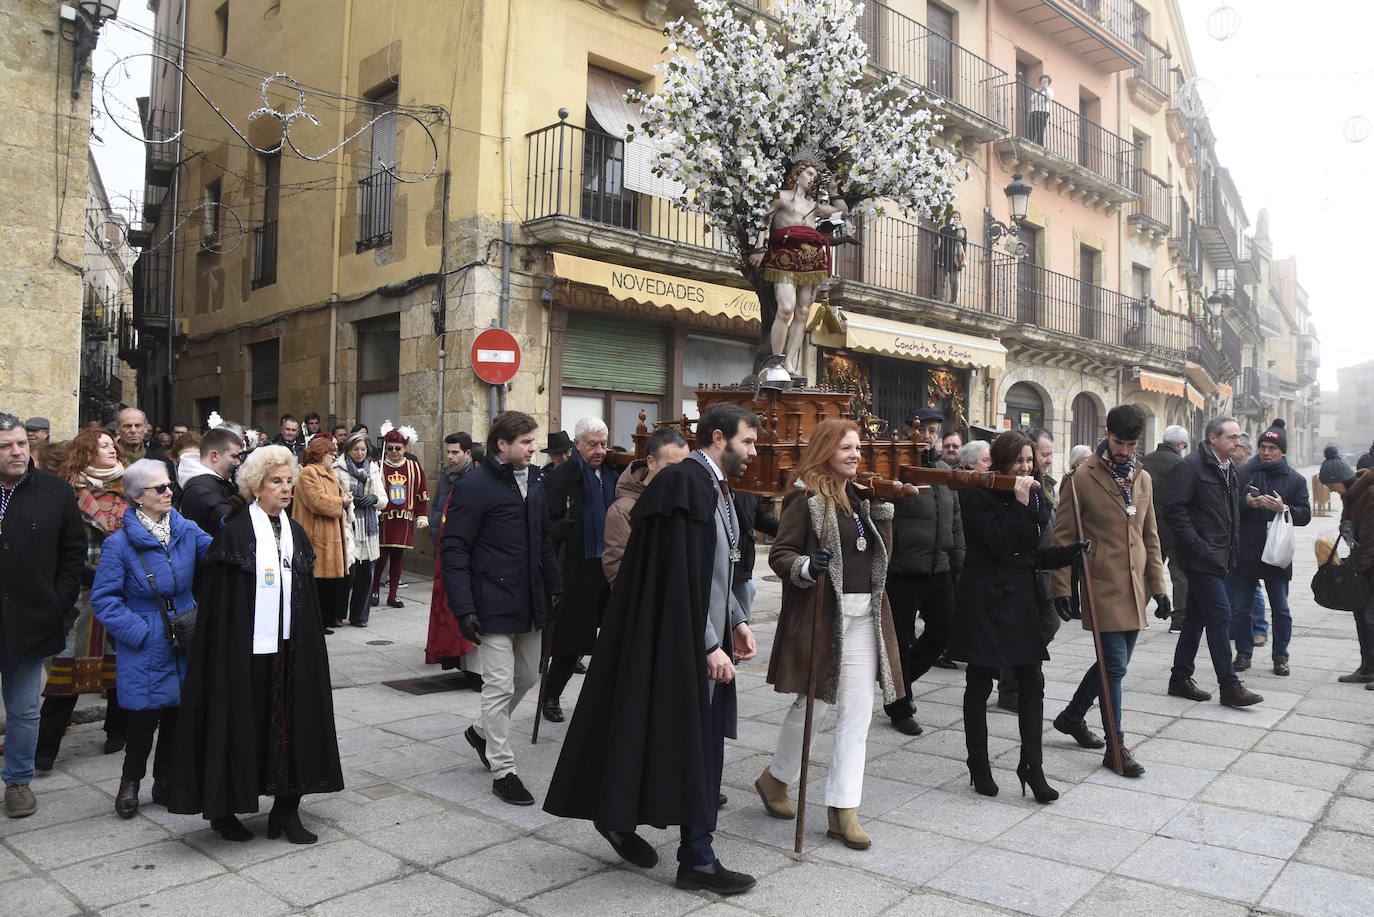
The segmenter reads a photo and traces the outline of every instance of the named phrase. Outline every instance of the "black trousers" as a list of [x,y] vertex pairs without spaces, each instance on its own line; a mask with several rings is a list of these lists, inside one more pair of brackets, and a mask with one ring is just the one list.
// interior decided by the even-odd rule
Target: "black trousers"
[[360,560],[353,565],[349,581],[349,594],[348,598],[349,622],[355,624],[366,624],[370,617],[370,593],[373,574],[373,560]]
[[[78,695],[44,696],[41,706],[39,732],[35,755],[37,760],[54,761],[59,752],[60,745],[78,700]],[[126,735],[128,713],[118,703],[116,691],[111,689],[105,692],[107,703],[104,730],[110,739],[123,740]]]
[[[911,686],[932,667],[946,647],[954,604],[953,578],[949,572],[931,575],[890,573],[886,586],[899,648],[906,696],[884,707],[884,712],[894,720],[914,715],[915,705],[911,698]],[[926,624],[920,639],[915,636],[915,622],[918,612]]]
[[332,627],[336,621],[343,620],[348,617],[349,576],[334,578],[316,578],[315,582],[322,620],[325,627]]
[[[1018,725],[1021,742],[1021,762],[1037,766],[1043,763],[1042,743],[1044,680],[1040,662],[1033,665],[1017,666],[1012,669],[1019,683]],[[966,687],[963,704],[963,715],[969,761],[980,762],[988,760],[987,702],[990,697],[995,669],[971,665],[966,669]]]
[[548,661],[545,677],[545,703],[559,704],[562,693],[575,671],[575,667],[579,657],[575,655],[551,655]]
[[154,781],[167,779],[170,775],[175,742],[178,707],[157,709],[128,711],[127,739],[122,774],[124,780],[140,780],[145,776],[148,756],[153,747],[154,733],[158,733],[153,768]]

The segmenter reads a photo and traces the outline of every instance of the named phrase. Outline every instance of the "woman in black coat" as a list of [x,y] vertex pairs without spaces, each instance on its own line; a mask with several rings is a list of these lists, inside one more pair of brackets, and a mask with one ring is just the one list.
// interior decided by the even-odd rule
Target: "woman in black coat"
[[257,812],[259,795],[276,797],[268,821],[269,839],[284,832],[293,844],[314,843],[318,838],[301,824],[298,808],[303,794],[341,791],[343,784],[334,721],[328,661],[313,577],[314,554],[304,530],[283,511],[290,502],[296,462],[289,449],[279,446],[257,448],[235,475],[247,507],[230,516],[212,543],[196,576],[197,624],[182,694],[169,812],[204,815],[226,840],[247,841],[253,836],[235,814]]
[[1042,765],[1043,660],[1049,658],[1039,630],[1038,571],[1068,565],[1080,550],[1077,545],[1060,548],[1038,548],[1048,516],[1041,505],[1044,498],[1032,488],[1032,443],[1019,432],[1009,431],[998,437],[991,447],[992,471],[1018,476],[1014,492],[970,488],[959,493],[966,549],[965,562],[956,598],[956,612],[947,653],[951,659],[967,662],[964,717],[970,781],[982,795],[995,796],[998,791],[988,760],[986,707],[997,670],[1011,667],[1020,683],[1018,719],[1022,745],[1017,774],[1023,793],[1029,783],[1038,802],[1051,802],[1059,796],[1045,781]]

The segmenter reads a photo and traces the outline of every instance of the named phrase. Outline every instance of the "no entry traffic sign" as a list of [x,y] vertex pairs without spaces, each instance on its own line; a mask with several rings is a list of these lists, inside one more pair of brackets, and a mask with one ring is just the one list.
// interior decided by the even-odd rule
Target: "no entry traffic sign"
[[507,330],[496,328],[491,328],[481,332],[474,340],[470,352],[471,366],[479,379],[493,385],[508,383],[518,371],[521,355],[518,342]]

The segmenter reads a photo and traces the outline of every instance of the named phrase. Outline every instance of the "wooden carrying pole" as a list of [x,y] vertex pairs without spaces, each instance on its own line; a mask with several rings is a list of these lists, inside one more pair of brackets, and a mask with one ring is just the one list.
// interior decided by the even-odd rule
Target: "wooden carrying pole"
[[[820,646],[818,635],[821,619],[821,612],[828,584],[826,571],[816,571],[815,581],[812,586],[813,596],[811,615],[811,643],[809,653],[806,702],[802,742],[800,778],[794,848],[796,854],[801,855],[804,834],[809,762],[812,737],[814,708],[818,662],[817,657]],[[824,533],[819,546],[825,548]]]
[[[1101,638],[1095,617],[1096,605],[1089,557],[1083,553],[1083,581],[1086,603],[1079,611],[1089,620],[1089,629],[1092,634],[1100,683],[1100,694],[1099,701],[1107,729],[1105,737],[1113,771],[1119,775],[1124,775],[1123,755],[1116,725],[1115,712],[1111,697],[1109,678],[1105,662]],[[1081,512],[1074,482],[1073,491],[1073,505],[1078,541],[1086,541],[1081,516]],[[1069,475],[1068,481],[1073,482],[1073,476]]]
[[[539,685],[536,710],[532,731],[531,744],[537,744],[538,737],[546,696],[546,679],[551,650],[551,632],[555,623],[546,615],[546,622],[541,634],[541,650],[539,668]],[[561,545],[558,552],[558,565],[562,569],[567,545]],[[569,516],[571,509],[571,496],[565,499],[564,517]],[[553,605],[550,600],[550,611]]]

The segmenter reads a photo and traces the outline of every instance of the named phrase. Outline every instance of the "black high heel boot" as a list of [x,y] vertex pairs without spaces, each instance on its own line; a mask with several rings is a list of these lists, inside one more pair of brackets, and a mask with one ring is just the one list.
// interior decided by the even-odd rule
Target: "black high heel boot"
[[966,761],[970,776],[970,785],[974,786],[979,794],[991,797],[998,796],[999,788],[992,775],[990,765],[987,759],[977,760],[971,758]]
[[218,833],[226,840],[236,842],[246,842],[252,839],[253,835],[233,814],[227,816],[211,819],[210,824],[212,829]]
[[1044,775],[1042,765],[1022,761],[1015,770],[1021,785],[1023,798],[1028,783],[1037,802],[1045,804],[1058,800],[1060,794],[1053,788],[1049,786]]
[[274,839],[284,832],[288,840],[294,844],[314,844],[319,837],[305,828],[299,818],[299,796],[278,796],[268,817],[268,838]]

